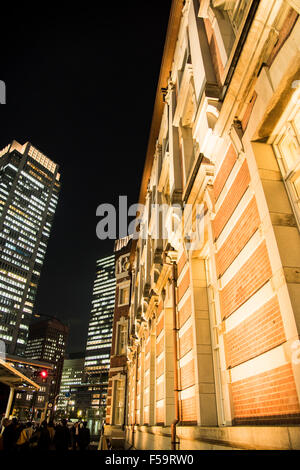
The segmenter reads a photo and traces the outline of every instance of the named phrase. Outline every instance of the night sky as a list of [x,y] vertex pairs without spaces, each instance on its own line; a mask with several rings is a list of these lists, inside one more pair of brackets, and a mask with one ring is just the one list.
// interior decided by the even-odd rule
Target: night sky
[[0,79],[6,82],[7,104],[0,107],[0,150],[14,139],[22,143],[29,141],[60,166],[62,187],[35,303],[35,311],[56,316],[71,326],[68,352],[83,351],[85,347],[96,258],[112,254],[113,241],[98,241],[95,230],[97,222],[96,209],[100,203],[117,204],[119,195],[128,195],[129,204],[137,202],[151,121],[170,8],[172,0],[98,2],[98,7],[83,3],[84,9],[75,7],[73,1],[70,8],[43,2],[41,10],[30,8],[28,2],[21,7],[14,5],[2,12],[0,34],[1,72]]

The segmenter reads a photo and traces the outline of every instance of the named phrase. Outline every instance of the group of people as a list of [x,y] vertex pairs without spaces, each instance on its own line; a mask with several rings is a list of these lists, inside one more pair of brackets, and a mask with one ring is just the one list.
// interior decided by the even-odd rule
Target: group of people
[[0,450],[9,451],[19,450],[19,451],[32,449],[44,451],[53,450],[59,451],[76,450],[87,450],[90,443],[90,432],[86,422],[79,421],[73,425],[65,419],[55,424],[51,419],[48,423],[45,419],[40,425],[29,422],[22,424],[15,417],[11,420],[4,418],[2,422],[2,426],[0,440]]

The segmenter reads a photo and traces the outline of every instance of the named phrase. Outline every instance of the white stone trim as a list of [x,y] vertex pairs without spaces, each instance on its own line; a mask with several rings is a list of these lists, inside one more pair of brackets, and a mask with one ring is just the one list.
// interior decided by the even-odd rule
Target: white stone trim
[[178,337],[181,338],[186,332],[190,327],[192,327],[193,322],[192,321],[192,317],[190,316],[186,322],[184,324],[179,330]]
[[282,366],[288,363],[283,346],[281,345],[257,357],[250,360],[231,369],[231,379],[232,383],[249,378]]
[[262,236],[260,231],[256,231],[253,235],[248,242],[240,252],[239,254],[228,268],[220,279],[219,281],[220,285],[220,289],[223,289],[233,278],[243,266],[251,257],[261,244],[263,240]]
[[254,194],[252,190],[248,188],[244,194],[242,198],[236,207],[233,213],[227,222],[222,231],[216,242],[215,241],[216,250],[219,251],[224,243],[225,243],[228,237],[234,229],[236,224],[242,216],[244,212],[247,208],[253,198]]
[[191,294],[191,288],[190,285],[178,303],[177,308],[179,311],[185,303],[188,298]]
[[194,352],[195,351],[191,350],[182,358],[178,360],[180,369],[181,368],[183,367],[194,359]]
[[180,399],[182,400],[190,398],[195,397],[196,392],[195,389],[195,385],[192,385],[192,386],[186,389],[181,391],[180,394]]
[[275,297],[271,282],[266,283],[263,287],[252,296],[229,317],[225,321],[226,329],[226,333],[233,329],[252,315],[270,300]]
[[187,262],[186,261],[185,265],[180,273],[180,274],[177,279],[177,285],[179,285],[184,277],[189,268],[189,263]]
[[224,186],[223,187],[215,206],[215,211],[216,215],[225,200],[237,176],[245,160],[245,154],[240,152],[240,156],[235,163],[232,169],[230,174],[227,179]]

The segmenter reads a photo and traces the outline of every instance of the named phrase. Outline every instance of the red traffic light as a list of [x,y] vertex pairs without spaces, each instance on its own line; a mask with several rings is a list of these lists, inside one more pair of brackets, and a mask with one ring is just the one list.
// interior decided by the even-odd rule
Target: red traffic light
[[43,378],[47,378],[48,374],[48,371],[47,370],[43,370],[40,372],[40,376]]

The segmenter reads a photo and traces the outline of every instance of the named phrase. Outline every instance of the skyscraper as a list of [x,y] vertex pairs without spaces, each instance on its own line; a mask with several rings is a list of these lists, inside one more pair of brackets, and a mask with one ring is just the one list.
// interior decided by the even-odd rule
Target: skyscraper
[[50,393],[50,401],[54,401],[59,392],[65,352],[69,328],[66,326],[57,319],[54,318],[32,323],[29,328],[29,333],[25,353],[25,357],[51,363],[54,367]]
[[4,340],[10,353],[15,354],[23,354],[25,349],[30,321],[37,289],[54,215],[56,208],[60,186],[60,176],[57,165],[28,142],[22,145],[14,141],[0,152],[0,339]]
[[85,355],[82,351],[82,353],[75,353],[71,354],[64,360],[58,401],[57,408],[67,413],[70,400],[70,390],[71,386],[78,385],[82,384],[83,380],[83,374]]
[[97,264],[96,277],[93,290],[91,315],[89,324],[86,350],[85,365],[85,370],[88,375],[88,380],[91,382],[107,381],[108,372],[110,361],[110,355],[112,336],[112,328],[115,299],[115,288],[116,284],[115,275],[115,255],[97,260]]

